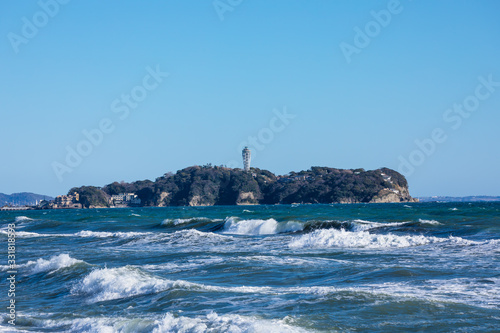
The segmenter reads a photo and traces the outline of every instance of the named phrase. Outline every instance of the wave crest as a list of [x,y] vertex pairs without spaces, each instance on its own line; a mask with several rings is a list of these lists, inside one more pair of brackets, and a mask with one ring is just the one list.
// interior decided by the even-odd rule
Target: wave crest
[[242,220],[238,221],[235,217],[228,217],[224,225],[224,233],[244,235],[268,235],[282,233],[300,231],[304,229],[304,225],[299,222],[290,221],[286,222],[278,222],[272,218],[265,220],[258,219],[246,220]]
[[128,238],[132,238],[136,237],[149,235],[153,233],[133,232],[105,232],[95,231],[83,230],[73,235],[81,237],[109,238],[107,237]]
[[289,248],[330,248],[334,247],[345,248],[398,248],[425,245],[431,243],[444,242],[448,240],[444,238],[430,237],[418,235],[419,236],[401,236],[389,234],[372,234],[366,231],[350,232],[351,231],[332,229],[321,229],[301,236],[289,243]]
[[189,223],[194,222],[208,222],[212,221],[211,219],[204,217],[193,217],[191,218],[184,218],[166,219],[162,221],[161,225],[171,225],[175,226]]
[[49,329],[53,331],[61,331],[70,326],[70,332],[88,332],[92,333],[113,332],[151,332],[155,333],[172,332],[191,332],[195,333],[204,332],[249,332],[262,333],[275,332],[279,333],[286,332],[290,333],[299,332],[308,332],[308,330],[293,325],[295,318],[288,316],[282,319],[264,319],[253,316],[246,316],[234,314],[219,314],[212,311],[207,314],[194,317],[182,316],[168,312],[161,317],[157,316],[153,317],[145,316],[138,318],[110,317],[99,317],[77,318],[58,320],[38,320],[45,329]]
[[436,225],[440,225],[443,224],[438,221],[434,220],[433,220],[419,219],[419,223],[423,224]]
[[16,217],[15,218],[15,222],[31,221],[33,221],[33,219],[26,216],[18,216]]
[[212,311],[204,317],[191,318],[182,316],[176,317],[172,313],[168,313],[160,320],[154,323],[158,326],[151,332],[155,333],[166,332],[220,332],[254,332],[258,333],[277,332],[308,332],[302,328],[291,326],[283,320],[269,320],[232,314],[220,315]]
[[77,264],[81,264],[85,263],[84,261],[72,258],[67,254],[59,254],[61,255],[51,257],[49,260],[47,260],[40,258],[36,261],[30,261],[25,264],[25,267],[30,268],[30,274],[36,274],[42,272],[50,272],[52,273],[61,269],[64,268],[70,267]]
[[182,280],[174,281],[158,278],[144,272],[136,268],[128,266],[117,268],[106,268],[94,270],[90,273],[78,284],[70,290],[73,294],[80,295],[90,296],[90,302],[96,302],[124,298],[138,295],[155,293],[174,288],[189,288],[197,285]]

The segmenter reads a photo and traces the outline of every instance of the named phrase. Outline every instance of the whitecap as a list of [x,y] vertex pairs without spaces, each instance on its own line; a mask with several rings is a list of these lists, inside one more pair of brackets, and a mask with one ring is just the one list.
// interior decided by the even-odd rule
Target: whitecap
[[85,230],[83,230],[79,232],[74,234],[74,236],[83,237],[107,238],[109,237],[126,238],[133,238],[135,237],[151,235],[153,233],[135,232],[100,232]]
[[431,220],[419,219],[419,222],[423,224],[436,225],[440,225],[443,223],[439,223],[441,222],[435,220]]
[[79,283],[72,288],[71,292],[75,295],[82,295],[90,298],[91,302],[105,301],[129,297],[139,295],[155,293],[175,288],[192,288],[198,285],[181,280],[175,281],[155,277],[131,266],[116,268],[104,268],[94,270],[90,273]]
[[394,297],[411,297],[436,302],[452,302],[460,304],[465,304],[485,308],[497,309],[500,305],[500,279],[495,277],[481,279],[475,278],[459,278],[431,280],[426,280],[424,285],[414,285],[407,283],[388,282],[360,287],[359,289],[368,292],[372,290],[379,294],[385,294]]
[[239,221],[235,217],[228,217],[224,225],[224,233],[244,235],[266,235],[299,231],[303,230],[304,225],[298,222],[293,221],[283,222],[278,222],[272,218],[265,220],[260,219],[244,220]]
[[158,326],[151,332],[155,333],[168,332],[247,332],[263,333],[274,332],[280,333],[283,332],[308,332],[304,329],[299,327],[289,325],[285,319],[263,319],[251,316],[243,316],[235,314],[230,314],[220,315],[212,311],[204,317],[197,317],[193,318],[182,316],[175,316],[171,313],[166,313],[161,320],[154,322]]
[[30,274],[34,274],[42,272],[50,272],[52,273],[61,269],[73,266],[73,265],[81,263],[85,263],[84,261],[72,258],[67,254],[64,253],[57,256],[54,256],[47,260],[40,258],[35,261],[29,261],[25,264],[23,266],[30,269]]
[[232,240],[231,236],[199,231],[195,229],[184,229],[171,233],[156,233],[147,237],[139,237],[132,240],[127,246],[133,245],[134,246],[139,245],[146,246],[150,249],[156,248],[165,250],[165,246],[174,246],[182,251],[187,251],[186,247],[192,248],[194,246],[201,246],[206,249],[207,246],[218,246],[222,243]]
[[200,269],[200,267],[222,263],[227,262],[227,260],[219,257],[209,257],[207,258],[199,258],[191,259],[186,262],[169,262],[163,263],[142,265],[137,267],[147,270],[152,271],[160,270],[167,271],[170,273],[176,272],[196,269]]
[[293,325],[294,318],[290,316],[280,319],[265,319],[254,316],[246,316],[234,314],[218,314],[210,310],[209,314],[192,317],[184,316],[168,312],[161,316],[143,316],[139,318],[109,317],[95,317],[52,320],[48,319],[42,320],[40,324],[46,329],[55,330],[60,330],[64,327],[70,326],[70,332],[110,333],[117,332],[151,332],[155,333],[172,332],[190,332],[194,333],[209,332],[226,332],[241,333],[245,332],[264,333],[272,332],[283,333],[308,332],[307,330]]
[[18,216],[16,217],[15,218],[15,222],[31,221],[33,221],[33,219],[25,216]]
[[[43,237],[64,237],[73,236],[70,234],[44,234],[32,232],[19,231],[15,231],[16,237],[24,238]],[[0,229],[0,234],[8,234],[7,229]]]
[[289,243],[289,248],[379,248],[399,248],[424,245],[431,243],[444,242],[450,240],[445,238],[429,237],[420,235],[414,236],[401,236],[389,234],[372,234],[366,231],[352,232],[344,230],[328,229],[323,229],[314,231],[296,238]]
[[220,219],[214,219],[214,220],[204,217],[191,217],[193,218],[189,218],[181,219],[183,218],[167,219],[163,220],[161,224],[164,225],[173,225],[175,226],[189,223],[197,221],[223,221]]
[[375,222],[358,219],[355,220],[351,222],[353,223],[352,231],[367,231],[371,229],[385,227],[389,227],[400,226],[405,224],[408,222],[391,222],[385,223]]

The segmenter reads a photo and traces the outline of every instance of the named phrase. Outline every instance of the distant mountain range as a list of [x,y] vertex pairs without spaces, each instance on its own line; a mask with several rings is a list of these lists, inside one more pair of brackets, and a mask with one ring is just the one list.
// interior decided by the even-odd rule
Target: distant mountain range
[[10,195],[5,194],[0,192],[0,207],[7,205],[19,206],[30,205],[35,205],[36,201],[47,200],[53,200],[54,198],[49,196],[31,193],[25,192],[20,193],[14,193]]
[[481,202],[500,201],[500,196],[470,196],[462,197],[440,196],[433,196],[431,197],[419,197],[420,202]]

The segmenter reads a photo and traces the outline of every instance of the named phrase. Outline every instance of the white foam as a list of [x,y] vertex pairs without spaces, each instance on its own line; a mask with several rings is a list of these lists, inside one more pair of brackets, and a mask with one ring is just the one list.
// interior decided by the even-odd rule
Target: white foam
[[172,332],[250,332],[259,333],[278,332],[308,332],[301,328],[292,326],[286,323],[285,320],[269,320],[252,317],[233,314],[220,315],[214,312],[210,312],[206,317],[198,317],[192,318],[181,316],[175,316],[171,313],[167,313],[161,320],[154,322],[158,326],[151,332],[155,333]]
[[114,328],[118,328],[116,324],[110,324],[111,320],[108,318],[80,318],[72,321],[71,326],[71,331],[74,332],[99,333],[114,333],[118,331],[118,330]]
[[33,221],[33,219],[25,216],[18,216],[15,218],[15,222],[31,221]]
[[[87,264],[84,261],[72,258],[67,254],[64,253],[59,255],[54,256],[47,260],[42,258],[40,258],[35,261],[28,261],[27,263],[18,265],[15,267],[26,269],[28,274],[34,274],[42,272],[48,272],[53,273],[63,268],[70,267],[76,264],[83,263]],[[0,268],[3,271],[9,270],[11,266],[7,265],[2,265]]]
[[282,319],[264,319],[252,316],[246,316],[234,314],[228,314],[220,315],[212,311],[207,314],[194,317],[182,316],[169,312],[160,317],[142,316],[138,318],[108,317],[94,317],[57,320],[42,320],[40,325],[47,329],[56,330],[60,331],[62,327],[71,325],[71,332],[101,333],[124,332],[151,332],[155,333],[172,332],[190,333],[215,332],[244,333],[242,332],[264,333],[275,332],[280,333],[309,332],[302,328],[291,325],[295,318],[288,316]]
[[[211,221],[211,219],[204,217],[191,217],[193,218],[188,218],[184,219],[180,218],[172,219],[167,219],[163,220],[161,224],[164,225],[174,225],[174,226],[188,223],[196,221]],[[213,220],[214,221],[221,221],[223,220],[217,219]]]
[[189,270],[195,269],[199,269],[199,268],[204,266],[218,264],[228,261],[224,259],[219,257],[210,257],[206,258],[199,258],[191,259],[186,262],[168,262],[164,263],[143,265],[139,266],[141,268],[152,271],[158,270],[167,271],[170,273]]
[[359,219],[357,219],[353,221],[353,226],[352,230],[355,231],[365,231],[376,228],[385,227],[389,227],[400,226],[405,224],[408,222],[394,222],[384,223],[368,221],[363,220]]
[[81,263],[85,263],[84,261],[72,258],[67,254],[59,254],[61,255],[51,257],[49,260],[47,260],[40,258],[36,261],[29,261],[23,266],[30,269],[30,273],[34,274],[42,272],[50,272],[52,273],[59,270],[63,268],[70,267],[76,264]]
[[208,248],[216,248],[216,250],[227,250],[227,246],[222,246],[232,242],[233,236],[218,234],[210,232],[204,232],[193,229],[183,229],[172,233],[168,232],[156,233],[153,235],[146,237],[141,237],[135,238],[125,246],[137,246],[139,245],[152,251],[160,251],[165,252],[165,249],[171,250],[176,249],[176,251],[184,252],[188,252],[195,248],[206,252]]
[[256,256],[250,256],[242,258],[235,258],[235,260],[242,261],[254,261],[259,263],[260,265],[265,264],[271,265],[275,267],[278,265],[288,266],[311,267],[318,266],[325,267],[329,265],[336,265],[341,264],[350,265],[354,265],[354,262],[350,261],[330,258],[306,258],[290,257],[266,255],[260,255]]
[[100,232],[85,230],[79,232],[74,234],[74,236],[83,237],[87,237],[106,238],[110,237],[125,238],[133,238],[135,237],[151,235],[152,233],[130,232]]
[[331,248],[335,247],[342,248],[399,248],[423,245],[431,243],[444,242],[450,239],[422,236],[401,236],[389,234],[372,234],[366,231],[352,232],[343,230],[329,229],[323,229],[314,231],[296,238],[289,243],[289,248]]
[[296,222],[292,221],[284,222],[278,222],[274,219],[271,218],[266,220],[257,219],[236,221],[238,220],[232,217],[228,217],[224,225],[224,233],[232,234],[247,235],[265,235],[281,233],[287,232],[291,232],[303,230],[303,224]]
[[114,235],[114,233],[110,232],[96,232],[87,230],[83,230],[79,232],[74,234],[75,236],[84,237],[99,237],[97,238],[113,237]]
[[14,331],[12,327],[13,327],[12,325],[8,324],[8,326],[3,326],[1,323],[0,326],[0,332],[3,333],[14,333],[12,332],[21,333],[19,332],[25,333],[23,332],[29,333],[30,331],[25,330],[17,329]]
[[129,266],[124,267],[95,269],[72,288],[71,293],[75,295],[81,295],[89,299],[90,302],[97,302],[123,298],[160,292],[173,289],[178,289],[201,290],[219,292],[250,293],[271,293],[275,290],[271,287],[258,287],[248,286],[230,287],[214,286],[188,282],[183,280],[172,280],[156,277],[135,267]]
[[368,285],[357,288],[360,291],[370,292],[376,294],[384,294],[396,297],[403,297],[423,299],[430,301],[447,302],[451,302],[470,305],[480,307],[497,309],[500,305],[500,279],[495,277],[485,279],[469,278],[439,279],[441,280],[426,280],[423,285],[415,285],[408,283],[387,282],[382,284]]
[[441,222],[435,220],[431,220],[419,219],[419,222],[423,224],[436,225],[440,225],[443,223],[439,223]]
[[[41,237],[64,237],[73,236],[70,234],[43,234],[32,232],[16,231],[16,237],[26,238]],[[0,229],[0,233],[5,234],[7,234],[8,233],[6,229],[2,229],[1,231]]]
[[97,302],[130,297],[138,295],[154,293],[174,288],[191,288],[199,286],[182,280],[174,281],[168,280],[155,277],[131,266],[116,268],[109,268],[97,269],[88,274],[81,282],[72,288],[71,293],[78,295],[83,295],[89,297],[91,302]]
[[[16,236],[25,238],[38,237],[80,237],[89,238],[87,237],[104,238],[112,237],[121,238],[129,238],[140,237],[144,236],[153,235],[153,233],[149,232],[107,232],[97,231],[83,230],[73,234],[46,234],[33,232],[17,231]],[[7,234],[7,230],[0,230],[0,234],[1,233]]]
[[189,229],[185,230],[182,230],[171,233],[157,234],[158,238],[162,241],[168,241],[173,243],[188,244],[192,245],[197,243],[212,244],[217,244],[223,241],[232,239],[232,237],[218,234],[210,232],[204,232],[194,229]]

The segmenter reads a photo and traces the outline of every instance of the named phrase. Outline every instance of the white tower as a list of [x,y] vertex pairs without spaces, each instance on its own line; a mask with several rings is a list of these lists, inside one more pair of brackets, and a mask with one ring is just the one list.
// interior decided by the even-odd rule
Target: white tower
[[250,169],[251,156],[251,152],[249,148],[247,147],[245,147],[242,152],[243,161],[244,169],[245,171],[249,171]]

